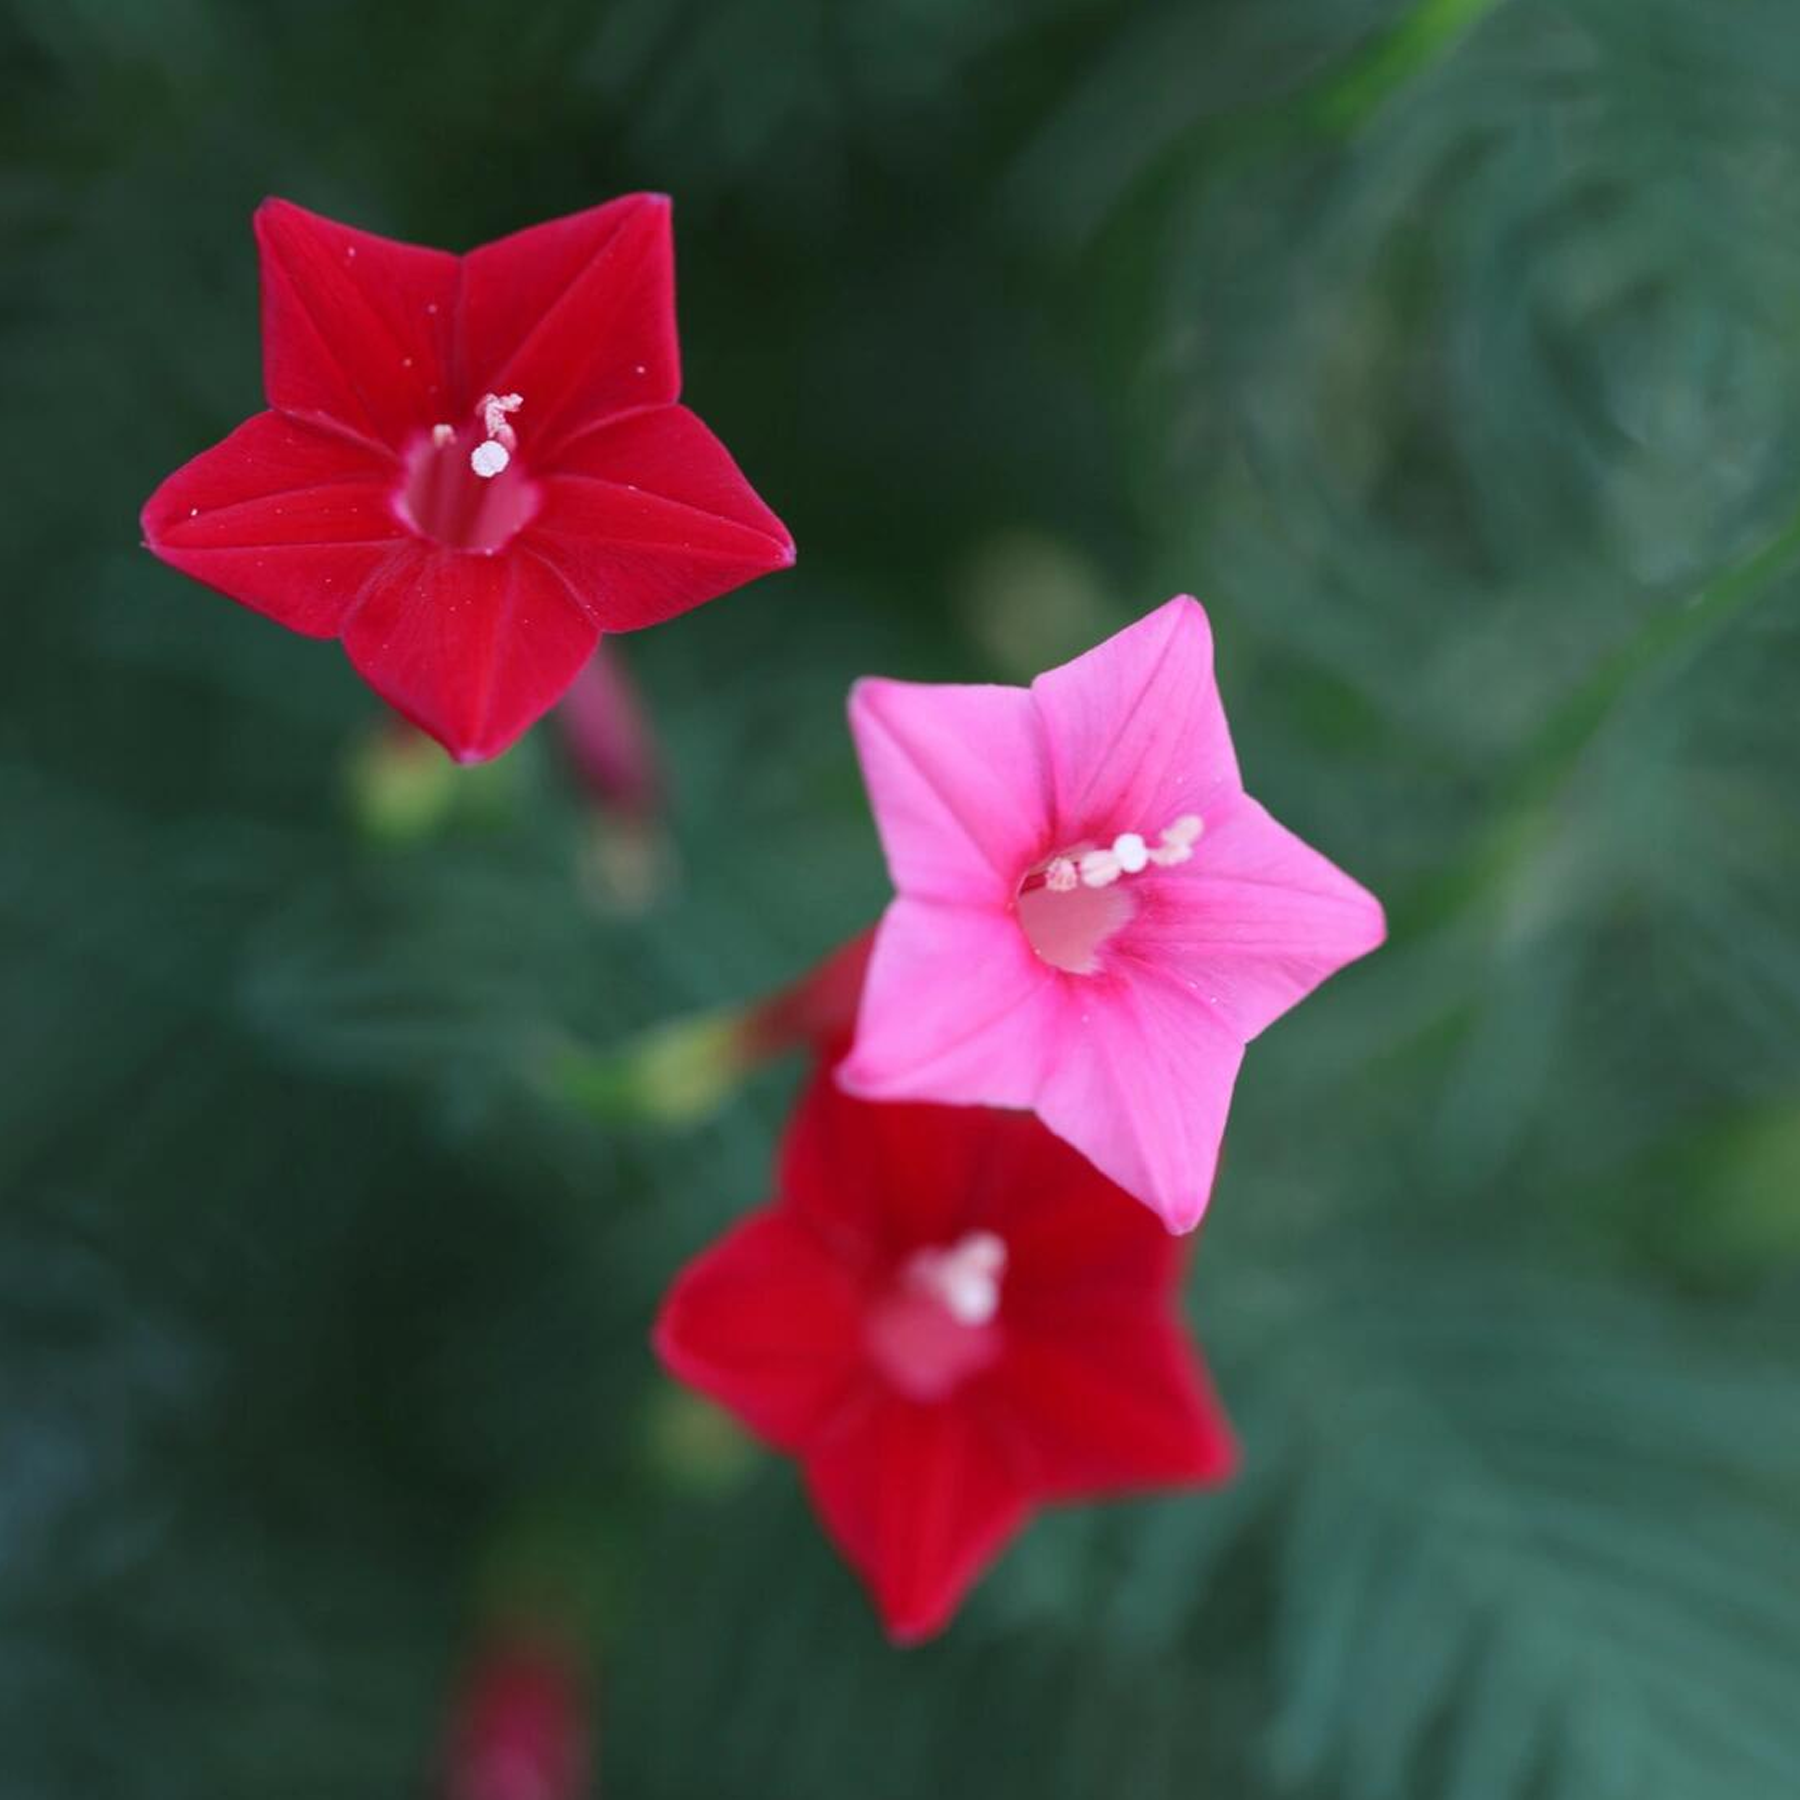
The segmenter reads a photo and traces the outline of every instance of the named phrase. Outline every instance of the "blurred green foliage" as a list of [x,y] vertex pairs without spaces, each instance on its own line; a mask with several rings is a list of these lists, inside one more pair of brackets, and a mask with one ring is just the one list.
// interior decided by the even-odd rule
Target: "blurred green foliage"
[[[539,0],[532,7],[336,0],[8,0],[0,9],[7,654],[0,666],[0,1786],[9,1797],[384,1796],[421,1791],[452,1672],[495,1598],[534,1594],[578,1615],[602,1671],[602,1782],[610,1797],[1233,1796],[1235,1800],[1786,1800],[1800,1790],[1800,93],[1800,22],[1789,0],[857,0]],[[1180,590],[1206,598],[1251,790],[1390,902],[1395,939],[1252,1049],[1197,1275],[1196,1315],[1250,1453],[1232,1492],[1049,1519],[1004,1561],[942,1645],[890,1652],[781,1468],[691,1415],[654,1372],[643,1334],[669,1271],[765,1189],[793,1070],[768,1071],[711,1121],[679,1132],[581,1117],[542,1078],[559,1053],[768,990],[867,922],[884,886],[840,711],[855,674],[1020,679]],[[465,797],[395,775],[373,835],[354,825],[378,717],[334,650],[290,637],[158,567],[136,547],[135,510],[158,478],[258,404],[252,204],[270,190],[373,229],[459,248],[635,186],[676,194],[688,390],[797,534],[800,568],[625,646],[667,743],[675,879],[648,913],[598,903],[585,812],[542,730]]]

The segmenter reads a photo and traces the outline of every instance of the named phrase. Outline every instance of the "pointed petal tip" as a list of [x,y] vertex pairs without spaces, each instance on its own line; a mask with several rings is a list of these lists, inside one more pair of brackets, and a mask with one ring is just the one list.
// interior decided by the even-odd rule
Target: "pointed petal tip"
[[841,1059],[832,1071],[832,1080],[839,1091],[851,1097],[866,1100],[880,1100],[888,1097],[882,1091],[882,1083],[871,1075],[854,1051]]
[[917,1649],[942,1635],[950,1622],[949,1616],[934,1615],[921,1618],[883,1612],[881,1622],[884,1634],[895,1649],[905,1651]]
[[858,721],[876,714],[882,696],[889,690],[901,685],[890,678],[879,676],[860,676],[851,683],[847,698],[847,712],[854,731]]
[[281,196],[268,193],[259,201],[252,213],[252,231],[260,244],[264,241],[269,230],[285,220],[314,220],[323,217]]
[[1211,1195],[1203,1195],[1197,1199],[1159,1200],[1145,1202],[1160,1220],[1169,1234],[1174,1237],[1186,1237],[1195,1232],[1204,1219]]
[[1214,1434],[1202,1455],[1196,1479],[1206,1485],[1223,1485],[1235,1479],[1241,1471],[1245,1461],[1241,1439],[1221,1410],[1216,1417]]
[[687,1379],[682,1367],[682,1354],[673,1319],[679,1291],[679,1279],[675,1286],[666,1294],[648,1333],[648,1342],[653,1354],[665,1372],[678,1379]]

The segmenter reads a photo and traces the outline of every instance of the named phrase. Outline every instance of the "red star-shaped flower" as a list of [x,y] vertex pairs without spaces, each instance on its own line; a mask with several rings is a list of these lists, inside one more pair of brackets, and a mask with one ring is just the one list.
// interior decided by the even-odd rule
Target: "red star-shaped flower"
[[341,639],[354,666],[386,700],[466,762],[501,753],[564,693],[605,632],[649,626],[793,560],[792,540],[708,430],[677,401],[680,386],[668,201],[637,194],[511,235],[462,257],[383,239],[271,199],[255,215],[262,274],[265,388],[270,407],[168,478],[143,510],[145,542],[161,559],[296,631]]
[[679,1275],[656,1326],[656,1348],[673,1374],[730,1409],[756,1434],[798,1458],[826,1530],[869,1587],[890,1634],[908,1643],[941,1629],[972,1582],[1039,1503],[1225,1480],[1235,1463],[1234,1438],[1177,1316],[1182,1244],[1031,1116],[976,1108],[859,1102],[820,1074],[803,1100],[782,1150],[779,1199],[740,1224]]

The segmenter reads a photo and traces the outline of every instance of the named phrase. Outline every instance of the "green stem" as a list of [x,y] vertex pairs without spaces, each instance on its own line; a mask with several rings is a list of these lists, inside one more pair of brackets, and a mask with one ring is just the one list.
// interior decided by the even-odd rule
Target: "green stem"
[[1347,135],[1372,115],[1388,97],[1434,66],[1501,0],[1420,0],[1394,27],[1352,56],[1301,100],[1300,113],[1313,127],[1334,135]]

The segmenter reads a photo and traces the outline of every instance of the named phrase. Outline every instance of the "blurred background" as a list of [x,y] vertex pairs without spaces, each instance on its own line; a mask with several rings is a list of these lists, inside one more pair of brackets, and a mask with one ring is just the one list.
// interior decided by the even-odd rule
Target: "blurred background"
[[[540,0],[529,6],[352,0],[4,0],[0,5],[0,567],[0,1792],[7,1800],[438,1795],[480,1800],[1231,1796],[1231,1800],[1791,1800],[1800,1783],[1800,18],[1790,0]],[[1195,1279],[1194,1316],[1249,1453],[1228,1493],[1048,1517],[1003,1561],[941,1644],[895,1654],[818,1532],[790,1472],[658,1377],[644,1332],[671,1270],[767,1190],[771,1152],[799,1067],[770,1065],[713,1109],[662,1093],[576,1105],[543,1077],[558,1045],[610,1054],[656,1023],[768,992],[872,919],[886,888],[841,711],[855,675],[1021,680],[1182,591],[1205,598],[1250,790],[1389,903],[1394,939],[1252,1048]],[[269,191],[376,231],[455,249],[644,186],[674,193],[688,395],[797,536],[800,566],[618,648],[655,729],[666,788],[624,806],[575,780],[553,720],[495,766],[465,775],[393,735],[334,647],[298,640],[158,565],[137,546],[137,508],[161,476],[261,404],[251,207]]]

